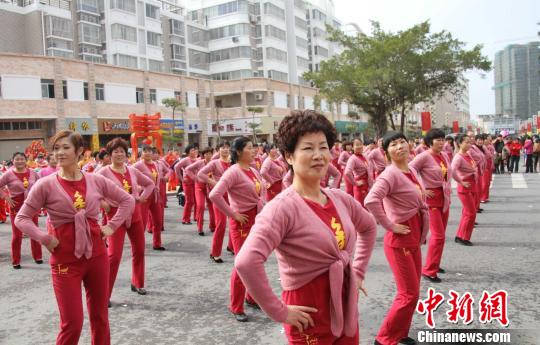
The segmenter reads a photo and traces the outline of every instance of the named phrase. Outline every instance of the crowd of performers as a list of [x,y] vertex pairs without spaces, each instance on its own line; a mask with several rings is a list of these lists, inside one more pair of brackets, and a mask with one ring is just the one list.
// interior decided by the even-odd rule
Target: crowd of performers
[[[418,146],[399,132],[391,132],[376,141],[355,139],[351,142],[339,142],[333,125],[322,114],[307,110],[294,112],[279,124],[278,145],[256,146],[249,137],[236,138],[232,143],[221,142],[216,149],[187,146],[183,158],[170,153],[161,158],[154,147],[144,146],[139,160],[130,160],[128,144],[121,138],[112,139],[100,153],[84,153],[82,135],[71,131],[61,131],[52,138],[50,155],[36,174],[24,153],[13,154],[13,166],[0,176],[0,199],[8,205],[12,226],[12,265],[21,269],[21,244],[24,232],[31,240],[32,256],[37,264],[43,264],[42,245],[50,252],[52,283],[60,314],[60,329],[56,344],[77,344],[83,324],[81,285],[85,288],[93,344],[110,344],[108,309],[127,234],[132,248],[132,291],[145,296],[145,231],[152,233],[152,249],[158,251],[167,250],[161,238],[168,185],[180,184],[185,194],[185,204],[177,220],[183,224],[196,223],[198,236],[213,233],[210,257],[212,263],[223,263],[222,250],[228,222],[229,228],[227,249],[236,255],[230,278],[230,311],[238,322],[248,321],[245,306],[261,309],[272,319],[283,324],[290,344],[359,344],[358,304],[359,290],[366,294],[364,280],[375,243],[377,223],[384,229],[384,252],[395,281],[397,292],[375,339],[375,344],[414,344],[415,340],[409,337],[409,330],[419,295],[421,277],[438,284],[445,270],[440,266],[449,216],[452,178],[457,182],[457,195],[462,204],[461,220],[455,232],[455,243],[472,247],[471,239],[481,204],[489,201],[489,189],[498,152],[490,135],[459,134],[448,138],[441,129],[431,129]],[[276,254],[283,293],[280,298],[272,291],[263,265],[273,250]],[[46,232],[37,226],[40,213],[47,214]],[[421,247],[427,243],[427,259],[422,263]],[[206,209],[210,219],[204,220]]]

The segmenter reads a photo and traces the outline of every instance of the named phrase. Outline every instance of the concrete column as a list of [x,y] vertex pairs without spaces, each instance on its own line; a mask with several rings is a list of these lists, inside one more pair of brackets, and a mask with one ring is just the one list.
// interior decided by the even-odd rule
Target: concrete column
[[242,117],[246,117],[247,111],[247,98],[245,90],[245,80],[243,79],[241,79],[241,113]]
[[207,102],[208,95],[206,81],[202,79],[198,79],[198,83],[197,92],[199,95],[199,117],[201,124],[201,128],[202,132],[200,134],[200,139],[199,143],[201,147],[206,147],[208,142],[208,119],[210,115],[210,108]]
[[56,113],[58,117],[56,121],[56,132],[63,130],[67,128],[65,118],[64,98],[63,93],[63,72],[62,63],[60,59],[56,58],[54,60],[54,86],[56,106]]

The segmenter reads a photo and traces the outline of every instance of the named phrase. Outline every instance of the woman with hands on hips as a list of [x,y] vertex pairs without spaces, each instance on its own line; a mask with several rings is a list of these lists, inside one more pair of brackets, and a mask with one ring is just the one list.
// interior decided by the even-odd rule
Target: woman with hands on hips
[[[321,189],[320,180],[326,174],[331,158],[330,150],[336,138],[335,128],[324,116],[312,110],[296,111],[284,118],[278,129],[279,147],[294,172],[293,184],[275,197],[259,214],[248,238],[236,258],[235,266],[246,287],[263,311],[276,321],[284,323],[286,336],[290,344],[310,343],[325,344],[359,344],[358,311],[358,289],[364,291],[363,282],[369,259],[373,249],[376,233],[376,224],[372,216],[353,197],[338,189]],[[263,264],[275,249],[283,292],[280,300],[272,291]]]

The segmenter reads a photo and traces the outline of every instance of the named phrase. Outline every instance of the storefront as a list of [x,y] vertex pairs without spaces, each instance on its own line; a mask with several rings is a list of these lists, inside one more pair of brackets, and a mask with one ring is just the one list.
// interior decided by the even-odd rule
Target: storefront
[[209,143],[215,146],[219,138],[223,138],[230,141],[237,137],[244,136],[252,138],[255,132],[257,138],[257,142],[271,141],[269,138],[277,131],[277,127],[281,118],[263,117],[251,117],[247,118],[229,119],[220,120],[218,129],[218,122],[214,120],[208,120],[208,126],[207,128]]
[[363,133],[366,129],[368,124],[367,122],[347,121],[335,121],[336,130],[338,134],[342,140],[350,140],[356,137],[362,137]]
[[70,130],[78,132],[82,135],[85,148],[89,148],[93,151],[99,150],[99,140],[97,130],[91,117],[77,118],[67,117],[64,119],[66,128]]
[[98,119],[98,125],[99,141],[100,147],[104,147],[109,141],[117,137],[121,137],[129,142],[131,134],[129,123],[129,119]]
[[6,119],[0,120],[0,161],[11,159],[14,152],[24,152],[29,145],[35,140],[42,141],[45,147],[47,148],[48,139],[55,133],[55,119],[50,119],[20,118],[22,119]]

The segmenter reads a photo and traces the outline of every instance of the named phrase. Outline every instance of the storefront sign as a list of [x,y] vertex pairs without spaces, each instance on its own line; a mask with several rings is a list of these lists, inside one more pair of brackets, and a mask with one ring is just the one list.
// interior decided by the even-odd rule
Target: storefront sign
[[171,129],[173,129],[173,122],[174,124],[174,134],[183,134],[184,130],[184,127],[183,120],[179,120],[165,119],[161,119],[160,122],[161,133],[164,134],[169,134],[171,133]]
[[93,124],[93,120],[90,118],[65,118],[65,122],[67,129],[78,132],[83,135],[91,135],[96,133],[97,131],[94,125]]
[[200,121],[188,120],[187,123],[188,129],[187,127],[187,132],[190,133],[198,133],[202,131],[202,127]]
[[[255,129],[261,131],[261,119],[256,117],[257,118],[248,118],[232,119],[220,120],[219,125],[219,129],[220,135],[224,136],[243,135],[249,135],[253,134],[253,128],[251,124],[259,125]],[[218,136],[218,126],[217,121],[213,120],[208,120],[208,136]]]
[[99,134],[131,134],[130,128],[129,121],[128,119],[98,119],[98,128]]
[[359,133],[363,131],[367,128],[367,124],[366,122],[344,121],[335,121],[335,125],[337,133]]

